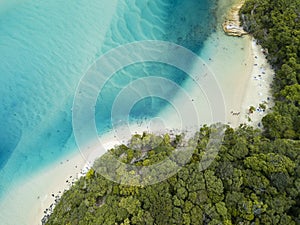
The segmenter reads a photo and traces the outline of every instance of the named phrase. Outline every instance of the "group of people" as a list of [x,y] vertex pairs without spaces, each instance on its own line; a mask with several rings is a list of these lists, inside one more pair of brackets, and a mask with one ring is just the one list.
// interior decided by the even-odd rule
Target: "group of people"
[[235,116],[239,116],[240,114],[240,112],[235,112],[231,111],[231,114]]

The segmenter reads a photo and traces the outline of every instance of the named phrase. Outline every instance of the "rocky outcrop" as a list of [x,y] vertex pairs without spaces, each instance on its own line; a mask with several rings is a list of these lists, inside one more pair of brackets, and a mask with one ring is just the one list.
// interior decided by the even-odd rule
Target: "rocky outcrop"
[[226,19],[224,23],[222,25],[224,32],[228,35],[232,36],[236,36],[240,37],[248,33],[242,29],[244,28],[240,26],[240,23],[239,12],[241,8],[245,2],[245,0],[241,0],[231,8],[226,17]]

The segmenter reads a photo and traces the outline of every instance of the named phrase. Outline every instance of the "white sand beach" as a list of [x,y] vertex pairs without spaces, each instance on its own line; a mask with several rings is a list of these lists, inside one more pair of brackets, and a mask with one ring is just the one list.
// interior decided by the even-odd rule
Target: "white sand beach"
[[[239,16],[239,10],[245,1],[243,0],[234,0],[228,9],[228,5],[220,5],[219,8],[225,10],[223,28],[224,31],[230,36],[243,36],[243,38],[246,42],[244,49],[245,53],[242,65],[239,59],[232,60],[241,66],[238,68],[236,64],[234,67],[241,71],[238,72],[236,69],[235,73],[240,73],[240,75],[235,77],[233,92],[231,92],[231,98],[224,98],[227,99],[231,99],[232,101],[227,102],[227,109],[229,109],[226,114],[227,123],[234,127],[236,127],[243,123],[259,128],[262,128],[261,120],[270,110],[273,106],[272,95],[270,86],[273,80],[275,73],[267,61],[264,51],[254,38],[247,34],[240,25]],[[226,26],[226,23],[231,23],[237,26],[239,28],[231,30],[224,29],[224,23]],[[225,93],[229,90],[225,88]],[[223,59],[227,59],[225,55]],[[249,111],[250,107],[253,108]],[[240,54],[234,54],[237,56]]]
[[[254,127],[262,128],[261,120],[272,108],[274,104],[270,86],[273,80],[275,72],[271,67],[266,58],[260,45],[257,44],[255,39],[251,38],[252,54],[251,56],[253,61],[252,62],[253,64],[251,73],[245,86],[245,90],[240,110],[240,115],[238,123],[245,123]],[[255,109],[252,114],[248,111],[252,105]],[[261,104],[265,105],[266,109],[261,108],[260,105]]]

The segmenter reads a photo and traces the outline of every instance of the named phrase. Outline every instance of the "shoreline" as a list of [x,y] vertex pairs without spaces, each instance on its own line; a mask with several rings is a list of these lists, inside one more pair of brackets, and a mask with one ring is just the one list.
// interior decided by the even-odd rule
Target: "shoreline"
[[[99,147],[99,142],[91,143],[85,152],[79,150],[64,157],[57,162],[47,167],[31,177],[19,182],[5,197],[0,203],[0,208],[5,209],[14,209],[19,212],[13,220],[13,224],[38,225],[42,224],[41,220],[53,210],[57,201],[64,192],[68,190],[75,181],[86,174],[91,167],[95,159],[101,156],[103,153],[117,145],[128,143],[128,133],[125,136],[117,135],[113,132],[108,132],[98,138],[101,140],[101,147]],[[151,133],[162,133],[171,132],[174,134],[180,133],[175,129],[170,130],[167,128],[160,130],[151,131],[151,120],[149,121],[143,121],[143,124],[138,123],[132,124],[129,127],[131,132],[130,136],[136,134],[141,134],[145,131]],[[4,216],[8,213],[4,210],[2,213],[4,217],[1,221],[6,224],[10,224],[12,221],[9,216]],[[120,130],[129,128],[119,127]],[[18,198],[22,195],[22,199]]]
[[250,49],[246,67],[245,69],[247,76],[238,80],[243,83],[237,94],[242,96],[240,100],[236,98],[232,108],[239,109],[238,111],[230,111],[231,116],[227,113],[228,123],[235,128],[242,124],[246,124],[258,128],[262,128],[261,119],[271,110],[274,105],[273,98],[271,91],[271,85],[275,75],[274,71],[271,67],[266,58],[265,53],[261,46],[257,44],[257,41],[240,26],[241,22],[239,16],[239,12],[246,0],[236,0],[227,12],[222,25],[223,30],[225,34],[234,38],[247,38],[249,43],[249,49]]
[[[220,48],[225,49],[219,52],[212,51],[213,55],[212,59],[207,61],[208,65],[214,68],[220,68],[215,72],[219,74],[224,73],[223,77],[217,77],[225,97],[226,115],[226,122],[233,127],[238,127],[240,123],[245,123],[257,127],[261,119],[272,106],[272,98],[268,100],[267,98],[271,97],[269,85],[273,78],[273,72],[263,54],[260,46],[255,44],[255,40],[251,37],[247,35],[241,40],[234,37],[227,36],[225,40],[233,44],[229,48],[226,42],[220,44],[220,46],[216,46],[216,51]],[[95,158],[100,156],[98,149],[99,142],[92,143],[86,152],[77,151],[69,155],[63,157],[62,159],[40,171],[24,181],[20,181],[8,194],[0,204],[0,208],[15,209],[18,213],[14,219],[14,224],[28,224],[32,225],[41,224],[41,220],[45,214],[45,210],[49,208],[62,193],[69,188],[76,179],[85,174]],[[127,137],[116,137],[116,133],[110,132],[101,136],[101,144],[105,150],[128,141]],[[238,56],[231,56],[236,58],[222,58],[234,54],[234,43],[239,43],[242,49],[244,42],[246,43],[245,52],[245,59],[239,61]],[[142,125],[134,125],[129,127],[133,134],[141,134],[145,131],[153,131],[149,127],[149,121],[145,121],[146,123]],[[268,101],[266,112],[256,111],[249,115],[248,111],[251,104],[259,110],[259,104],[266,100]],[[224,65],[225,70],[220,63],[223,61],[234,62],[238,58],[238,63],[232,71],[231,65]],[[162,133],[169,132],[171,128],[168,122],[169,128],[160,131]],[[11,222],[11,218],[7,215],[5,218],[7,223]],[[229,77],[235,80],[231,80],[225,75],[232,75]],[[175,131],[177,127],[173,123]],[[247,120],[250,115],[251,121]],[[2,215],[6,216],[5,211]],[[233,115],[234,112],[239,115]],[[22,196],[21,200],[18,196]]]
[[[274,105],[273,97],[271,91],[271,85],[274,78],[275,73],[268,62],[261,46],[257,44],[255,39],[252,37],[250,37],[252,52],[252,67],[251,76],[249,76],[247,84],[245,86],[245,91],[242,103],[241,102],[240,109],[241,115],[238,122],[247,124],[256,128],[262,128],[261,119],[271,110]],[[250,108],[252,106],[256,109],[252,112],[250,112]]]

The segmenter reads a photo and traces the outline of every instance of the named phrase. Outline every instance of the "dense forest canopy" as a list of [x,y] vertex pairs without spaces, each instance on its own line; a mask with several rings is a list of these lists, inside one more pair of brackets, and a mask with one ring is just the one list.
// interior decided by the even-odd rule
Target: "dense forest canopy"
[[[144,186],[128,186],[115,183],[100,175],[97,171],[100,167],[99,159],[86,176],[80,179],[67,191],[63,195],[46,224],[51,225],[126,224],[207,224],[211,225],[224,224],[281,224],[285,225],[300,224],[300,107],[300,60],[299,56],[300,42],[300,0],[247,0],[240,12],[244,28],[251,33],[266,50],[268,60],[275,69],[276,74],[272,89],[275,100],[273,111],[263,118],[264,131],[243,125],[235,130],[227,126],[222,144],[218,149],[218,155],[206,170],[200,170],[199,163],[205,154],[207,142],[214,127],[205,126],[199,129],[194,138],[197,142],[191,158],[181,169],[178,173],[160,183]],[[154,164],[171,155],[179,144],[184,141],[181,135],[171,138],[167,133],[163,136],[156,136],[152,134],[134,135],[128,146],[122,145],[110,150],[107,154],[111,154],[125,163],[140,166],[146,166]],[[141,146],[150,146],[147,151],[137,148],[132,148],[133,144]],[[175,158],[172,163],[179,164]],[[123,175],[121,171],[119,176]]]
[[[300,221],[299,195],[300,187],[300,149],[299,142],[285,139],[270,140],[261,135],[260,131],[246,126],[242,126],[235,130],[227,126],[223,143],[213,163],[205,170],[200,170],[199,163],[206,149],[212,127],[204,127],[196,134],[198,143],[190,161],[176,174],[168,179],[154,185],[138,186],[130,186],[114,183],[97,173],[98,165],[97,160],[94,167],[88,174],[73,185],[69,191],[65,192],[55,209],[47,224],[80,224],[84,225],[105,224],[204,224],[248,224],[295,224]],[[140,158],[142,150],[132,149],[123,145],[110,150],[109,152],[123,161],[129,163],[133,162],[137,165],[149,165],[165,158],[174,150],[178,143],[167,134],[161,137],[149,133],[142,136],[136,135],[131,140],[142,145],[155,146],[147,153],[147,157]],[[169,149],[167,153],[161,149]]]

